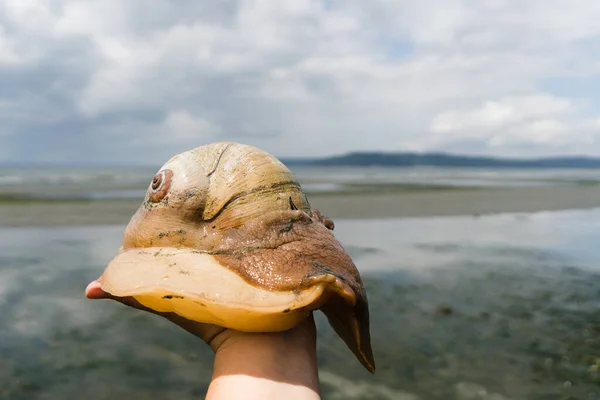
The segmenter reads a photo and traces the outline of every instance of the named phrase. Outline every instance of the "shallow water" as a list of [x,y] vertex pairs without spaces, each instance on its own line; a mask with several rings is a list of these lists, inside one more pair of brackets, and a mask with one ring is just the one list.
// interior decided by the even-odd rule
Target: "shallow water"
[[[336,235],[354,258],[365,279],[370,302],[373,345],[378,368],[376,375],[367,374],[321,316],[317,317],[320,373],[324,398],[407,399],[600,399],[600,246],[600,210],[532,214],[395,220],[336,221]],[[98,276],[119,246],[123,227],[1,229],[0,237],[0,399],[197,399],[203,396],[210,376],[212,355],[208,348],[190,335],[158,317],[133,310],[113,302],[84,300],[83,291],[87,283]]]
[[[290,167],[307,193],[324,193],[393,190],[407,190],[440,188],[491,187],[519,187],[599,185],[600,181],[597,170],[575,169],[534,169],[482,168],[390,167],[314,167],[294,165]],[[159,167],[121,166],[70,167],[66,166],[42,167],[29,166],[15,167],[0,166],[0,201],[17,201],[27,199],[107,199],[142,198],[152,178]]]

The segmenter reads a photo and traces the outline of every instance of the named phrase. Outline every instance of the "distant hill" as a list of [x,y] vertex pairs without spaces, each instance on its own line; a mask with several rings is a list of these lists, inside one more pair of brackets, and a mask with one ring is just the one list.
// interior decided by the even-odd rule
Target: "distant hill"
[[600,168],[600,158],[582,157],[556,157],[529,159],[498,158],[481,156],[468,156],[439,153],[394,153],[372,152],[356,152],[343,155],[315,159],[302,158],[282,160],[286,165],[325,166],[383,166],[406,167],[424,166],[441,167],[500,168]]

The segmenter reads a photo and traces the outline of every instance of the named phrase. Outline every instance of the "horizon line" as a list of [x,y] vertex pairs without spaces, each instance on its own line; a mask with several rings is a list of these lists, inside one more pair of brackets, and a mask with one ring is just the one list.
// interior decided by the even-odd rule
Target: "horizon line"
[[[524,161],[528,162],[532,161],[561,160],[579,160],[583,159],[600,161],[600,156],[577,154],[573,155],[561,154],[538,156],[515,156],[517,157],[493,155],[460,153],[439,151],[381,151],[374,150],[370,151],[350,151],[334,155],[324,156],[274,156],[282,161],[314,161],[332,159],[353,155],[416,155],[423,156],[428,155],[445,156],[468,159],[487,159],[497,161]],[[155,164],[122,163],[116,162],[67,163],[60,161],[34,162],[32,161],[6,161],[0,160],[0,167],[42,167],[46,166],[61,167],[117,167],[121,166],[142,167],[155,167]]]

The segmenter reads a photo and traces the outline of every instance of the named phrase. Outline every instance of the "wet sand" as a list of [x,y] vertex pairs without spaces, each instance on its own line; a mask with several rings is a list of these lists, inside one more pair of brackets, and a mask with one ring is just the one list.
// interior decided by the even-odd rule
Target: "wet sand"
[[[559,187],[495,188],[486,188],[450,190],[412,191],[393,191],[384,193],[326,194],[308,194],[309,199],[313,208],[319,209],[331,219],[395,218],[414,217],[450,216],[568,210],[600,207],[600,186],[564,186]],[[110,225],[126,224],[142,201],[143,200],[53,201],[6,202],[0,204],[0,226],[5,227],[30,226],[65,226]]]

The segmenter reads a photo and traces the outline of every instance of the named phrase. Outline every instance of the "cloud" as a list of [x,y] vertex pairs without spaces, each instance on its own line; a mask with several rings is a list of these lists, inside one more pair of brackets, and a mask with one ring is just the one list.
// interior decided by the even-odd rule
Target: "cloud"
[[485,101],[482,106],[476,109],[462,112],[445,112],[435,117],[432,126],[432,131],[441,133],[454,132],[458,134],[476,129],[480,132],[487,130],[495,130],[533,119],[542,118],[558,114],[565,114],[574,107],[569,100],[558,98],[544,94],[536,94],[534,95],[511,96],[495,101]]
[[515,0],[427,0],[419,1],[297,0],[290,2],[259,0],[186,0],[174,1],[62,0],[0,0],[0,149],[0,160],[160,163],[175,153],[210,141],[233,140],[253,144],[281,156],[327,155],[353,150],[444,150],[457,152],[530,155],[557,153],[599,154],[597,91],[559,93],[549,82],[571,83],[599,75],[600,4],[592,0],[532,0],[525,3]]
[[529,149],[535,146],[540,153],[570,152],[571,149],[579,149],[595,143],[600,137],[600,127],[595,120],[586,118],[577,113],[578,108],[575,101],[543,94],[530,94],[518,96],[509,96],[493,101],[484,101],[478,108],[459,111],[450,111],[439,114],[433,119],[430,129],[432,134],[425,139],[428,146],[442,146],[449,141],[481,141],[492,150],[497,149],[514,151],[522,147]]

